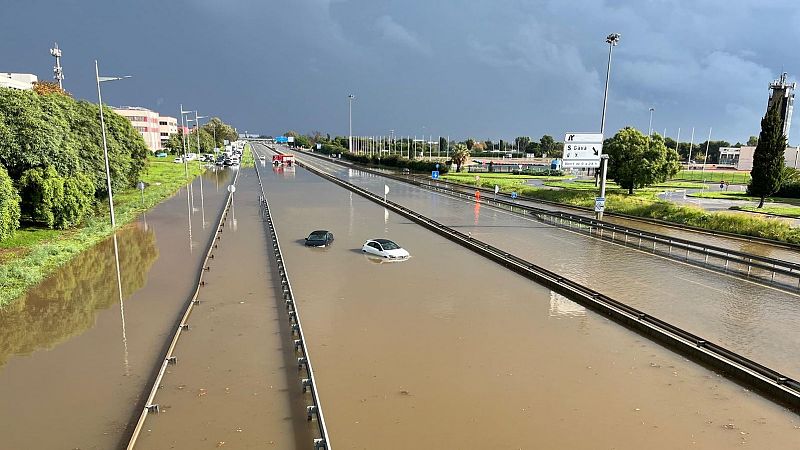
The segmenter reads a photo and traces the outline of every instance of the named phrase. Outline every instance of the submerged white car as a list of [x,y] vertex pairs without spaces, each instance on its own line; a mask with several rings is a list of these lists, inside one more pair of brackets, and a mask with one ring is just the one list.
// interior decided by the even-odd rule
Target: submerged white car
[[362,252],[368,254],[388,259],[397,260],[407,259],[410,255],[409,252],[399,246],[399,245],[392,241],[387,239],[373,239],[366,241],[362,247]]

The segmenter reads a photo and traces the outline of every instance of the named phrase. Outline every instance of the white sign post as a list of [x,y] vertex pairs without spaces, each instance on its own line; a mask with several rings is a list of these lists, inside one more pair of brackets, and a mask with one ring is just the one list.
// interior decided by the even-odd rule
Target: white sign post
[[603,135],[600,133],[568,133],[565,135],[562,162],[562,168],[599,168],[601,164],[601,160],[603,143]]
[[595,212],[603,212],[605,207],[605,197],[596,197],[595,200]]

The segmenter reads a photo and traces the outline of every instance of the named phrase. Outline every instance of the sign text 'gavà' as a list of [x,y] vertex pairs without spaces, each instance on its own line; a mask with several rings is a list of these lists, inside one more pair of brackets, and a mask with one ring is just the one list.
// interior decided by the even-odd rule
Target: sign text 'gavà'
[[599,168],[602,154],[603,138],[601,133],[566,133],[564,141],[563,159],[562,168]]

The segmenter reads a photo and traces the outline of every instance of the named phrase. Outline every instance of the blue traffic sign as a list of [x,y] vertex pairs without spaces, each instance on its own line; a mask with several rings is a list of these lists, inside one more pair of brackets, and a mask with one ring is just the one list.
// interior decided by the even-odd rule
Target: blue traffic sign
[[279,136],[275,138],[275,142],[278,143],[288,143],[288,137],[284,136]]
[[511,194],[511,198],[514,199],[518,198],[517,197],[517,193],[516,192],[512,192]]
[[432,179],[438,179],[439,177],[439,171],[432,171]]

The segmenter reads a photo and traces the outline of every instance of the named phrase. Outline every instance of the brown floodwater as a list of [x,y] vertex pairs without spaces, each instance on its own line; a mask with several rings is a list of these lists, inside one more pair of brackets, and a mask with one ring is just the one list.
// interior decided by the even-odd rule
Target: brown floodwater
[[188,322],[190,331],[182,333],[175,350],[179,362],[169,368],[154,401],[160,405],[160,414],[149,414],[136,445],[136,449],[261,448],[312,448],[312,423],[306,421],[305,401],[301,393],[289,325],[280,294],[280,279],[276,274],[260,212],[258,183],[254,169],[243,169],[238,181],[234,201],[213,259],[209,261],[210,270],[203,277],[204,283],[199,296],[200,304],[194,308]]
[[[331,247],[322,250],[306,248],[299,244],[283,246],[312,358],[334,448],[656,448],[724,449],[746,445],[753,448],[799,448],[800,422],[795,414],[674,353],[359,196],[297,168],[291,178],[265,167],[263,171],[277,230],[284,243],[300,239],[312,229],[331,229],[337,239]],[[384,263],[367,258],[359,251],[366,238],[390,237],[409,250],[413,257],[404,262]],[[429,204],[429,210],[451,208],[449,199],[408,191],[391,184],[391,199],[410,198]],[[485,217],[494,214],[488,209],[470,209],[464,225],[486,233]],[[544,227],[532,223],[528,228],[534,240]],[[496,222],[491,227],[503,231],[507,226]]]
[[[164,342],[193,287],[206,244],[212,232],[231,178],[229,171],[207,173],[193,181],[191,191],[183,189],[141,217],[136,222],[117,231],[121,283],[118,285],[113,238],[107,239],[73,259],[12,305],[0,311],[0,447],[11,449],[112,449],[118,446],[133,415],[138,413],[138,405],[162,352]],[[204,183],[201,197],[200,180]]]
[[800,326],[800,296],[731,276],[685,264],[548,225],[505,211],[450,197],[359,171],[312,159],[310,163],[382,196],[385,184],[390,187],[390,199],[444,224],[532,262],[712,341],[795,378],[800,378]]
[[[794,263],[800,263],[800,251],[778,245],[717,234],[693,231],[673,226],[668,226],[612,215],[606,215],[603,220],[609,223],[640,230],[657,233],[671,237],[684,239],[703,244],[717,246],[722,248],[744,252],[756,255],[778,259]],[[543,203],[532,200],[517,199],[517,202],[522,205],[526,205],[551,211],[561,211],[580,216],[595,218],[595,213],[549,203]],[[451,187],[465,193],[473,193],[475,188],[458,187],[450,185]],[[320,161],[316,158],[312,158],[309,162]]]

